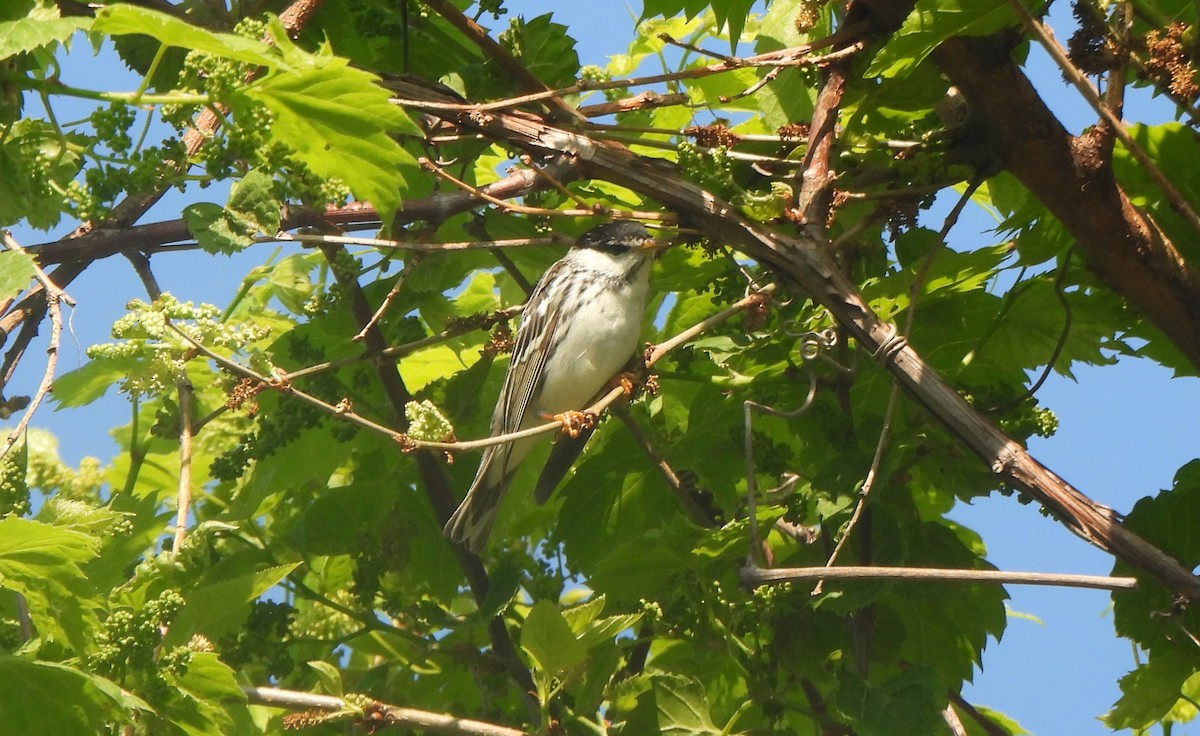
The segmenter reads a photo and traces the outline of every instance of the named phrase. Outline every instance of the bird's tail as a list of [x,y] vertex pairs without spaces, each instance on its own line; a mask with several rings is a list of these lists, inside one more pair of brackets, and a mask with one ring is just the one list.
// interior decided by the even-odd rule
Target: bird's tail
[[462,544],[476,554],[483,551],[497,516],[503,494],[515,474],[515,468],[505,473],[505,458],[499,458],[499,463],[490,452],[489,457],[485,457],[466,496],[444,527],[444,534],[452,541]]

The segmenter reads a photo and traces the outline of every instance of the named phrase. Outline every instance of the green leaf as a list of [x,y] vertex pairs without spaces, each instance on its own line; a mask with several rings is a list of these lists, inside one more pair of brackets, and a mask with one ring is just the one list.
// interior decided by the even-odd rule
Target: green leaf
[[406,357],[399,363],[400,373],[410,391],[417,392],[435,381],[456,373],[466,367],[461,356],[450,346],[443,344],[433,346]]
[[320,177],[342,179],[358,198],[370,201],[387,221],[397,206],[406,187],[405,173],[416,173],[416,160],[392,138],[392,134],[421,135],[420,131],[406,114],[390,102],[388,92],[377,85],[375,75],[347,66],[345,60],[333,58],[322,67],[275,74],[245,90],[247,96],[266,105],[275,116],[270,137],[294,150],[314,174]]
[[19,251],[5,250],[0,252],[0,300],[6,300],[14,297],[28,286],[35,273],[33,257],[26,253]]
[[546,673],[555,674],[576,666],[584,660],[587,654],[585,646],[577,640],[566,620],[555,604],[543,599],[535,604],[526,617],[521,632],[520,644],[530,655],[541,670]]
[[[1195,166],[1190,165],[1200,154],[1200,148],[1189,125],[1172,122],[1158,125],[1131,125],[1129,131],[1135,142],[1155,163],[1170,182],[1194,208],[1200,200],[1200,177]],[[1113,150],[1113,169],[1122,187],[1134,205],[1149,212],[1188,261],[1200,258],[1200,248],[1195,241],[1193,228],[1177,211],[1167,198],[1163,197],[1159,186],[1140,162],[1125,145],[1118,143]]]
[[228,33],[216,33],[162,12],[126,4],[114,4],[105,6],[97,11],[92,30],[97,33],[115,36],[128,35],[143,35],[150,36],[166,46],[198,51],[203,53],[271,68],[280,68],[285,65],[277,49],[260,40]]
[[104,358],[92,360],[81,367],[57,377],[52,385],[51,395],[56,403],[56,410],[83,406],[91,403],[103,396],[112,386],[128,376],[131,371],[140,363],[136,356],[125,356],[118,358]]
[[254,230],[248,227],[245,222],[234,216],[226,209],[216,204],[202,202],[188,205],[183,210],[182,214],[190,232],[204,251],[213,254],[221,253],[231,255],[240,251],[254,243],[253,236]]
[[179,687],[192,695],[199,700],[216,701],[245,701],[245,696],[236,679],[232,669],[221,661],[217,654],[210,652],[192,652],[186,670],[176,681]]
[[714,0],[711,4],[717,23],[718,33],[728,25],[730,48],[731,53],[736,52],[736,47],[752,8],[757,0]]
[[90,641],[89,635],[98,624],[95,612],[98,600],[81,567],[83,563],[95,557],[98,550],[97,540],[89,535],[18,517],[0,518],[0,587],[20,593],[25,597],[34,624],[42,635],[69,645],[78,652],[87,651]]
[[694,679],[675,675],[658,675],[653,678],[653,693],[657,709],[658,725],[661,733],[670,736],[689,736],[704,735],[717,736],[722,733],[721,729],[715,726],[711,720],[709,700],[703,685]]
[[527,20],[520,15],[510,21],[510,27],[499,35],[499,42],[536,77],[551,87],[559,87],[573,83],[579,69],[579,60],[574,39],[569,36],[565,26],[553,22],[551,13]]
[[213,640],[238,623],[246,611],[247,605],[261,596],[297,567],[299,563],[271,567],[251,573],[201,586],[186,594],[186,603],[168,632],[167,644],[178,645],[188,640],[194,633],[201,633]]
[[[46,121],[27,118],[11,124],[0,138],[0,226],[11,224],[25,218],[30,226],[46,229],[57,224],[65,206],[61,198],[50,193],[53,188],[67,188],[78,172],[81,164],[80,156],[70,145],[76,141],[62,138],[61,131]],[[0,107],[7,109],[10,103],[0,98]],[[0,108],[0,115],[8,115]]]
[[[1192,460],[1177,471],[1172,490],[1141,498],[1126,516],[1125,526],[1190,570],[1200,563],[1200,531],[1194,521],[1200,517],[1200,460]],[[1114,566],[1113,575],[1137,575],[1139,583],[1136,589],[1114,592],[1113,597],[1114,626],[1118,634],[1130,638],[1149,651],[1151,663],[1159,655],[1178,649],[1179,631],[1200,631],[1200,613],[1193,607],[1178,609],[1174,595],[1144,573],[1133,569],[1126,563],[1118,561]]]
[[954,36],[984,36],[1017,24],[1018,18],[1006,3],[996,3],[989,0],[917,0],[913,9],[902,25],[875,56],[868,67],[865,76],[897,77],[908,73],[923,61],[942,42]]
[[307,663],[317,674],[323,688],[326,693],[338,697],[342,697],[344,693],[341,672],[338,668],[331,664],[322,660],[312,660]]
[[[583,603],[571,607],[562,612],[564,617],[577,637],[602,613],[605,605],[606,596],[602,595],[592,595],[590,599]],[[588,590],[582,589],[585,594]]]
[[113,682],[60,663],[28,660],[17,656],[0,655],[0,721],[8,734],[88,734],[107,733],[112,723],[126,723],[130,721],[130,711],[152,712],[151,707],[136,696],[123,690]]
[[232,185],[229,200],[224,208],[211,203],[193,203],[184,208],[183,216],[190,232],[204,250],[209,253],[233,254],[253,244],[257,234],[273,235],[278,231],[280,223],[280,202],[274,191],[274,183],[270,175],[260,170],[252,170]]
[[1104,723],[1114,730],[1129,729],[1140,731],[1162,720],[1180,699],[1185,681],[1196,672],[1198,658],[1182,651],[1166,651],[1122,677],[1119,682],[1122,695],[1113,708],[1104,717]]
[[227,209],[256,232],[272,236],[278,231],[280,223],[280,202],[275,194],[274,183],[271,175],[263,171],[255,169],[248,172],[243,178],[232,185]]
[[[167,678],[174,683],[178,696],[163,709],[162,716],[190,736],[219,736],[247,733],[248,712],[245,707],[245,698],[232,669],[211,652],[195,652],[190,655],[186,668],[182,673]],[[242,723],[241,728],[235,727],[235,714]]]
[[838,709],[846,716],[860,736],[924,736],[935,733],[941,733],[945,726],[942,716],[946,701],[944,685],[932,670],[915,668],[894,676],[880,684],[865,681],[848,671],[843,672],[836,700]]
[[642,618],[642,613],[635,613],[610,616],[597,620],[585,628],[579,635],[579,641],[589,648],[608,641],[612,641],[623,632],[627,631],[637,624]]
[[26,17],[0,22],[0,60],[33,50],[52,43],[65,41],[76,31],[87,27],[89,20],[85,17],[74,17],[62,18],[55,6],[38,6],[29,11]]
[[758,222],[767,222],[781,216],[792,200],[793,194],[790,186],[782,182],[772,182],[768,190],[764,191],[748,191],[742,192],[732,197],[731,201],[744,215]]

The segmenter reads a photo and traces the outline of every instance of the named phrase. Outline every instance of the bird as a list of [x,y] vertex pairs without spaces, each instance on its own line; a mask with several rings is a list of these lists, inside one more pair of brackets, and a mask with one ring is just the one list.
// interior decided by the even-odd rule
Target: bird
[[[601,224],[583,233],[563,258],[551,265],[534,288],[521,314],[511,358],[491,420],[490,433],[493,437],[535,427],[554,417],[569,425],[563,414],[582,410],[626,364],[636,351],[648,295],[650,270],[658,245],[642,225],[625,220]],[[485,548],[503,496],[524,459],[539,439],[532,437],[486,447],[468,493],[444,527],[445,536],[478,554]],[[537,503],[545,502],[581,450],[593,428],[586,424],[572,428],[555,443],[534,495]]]

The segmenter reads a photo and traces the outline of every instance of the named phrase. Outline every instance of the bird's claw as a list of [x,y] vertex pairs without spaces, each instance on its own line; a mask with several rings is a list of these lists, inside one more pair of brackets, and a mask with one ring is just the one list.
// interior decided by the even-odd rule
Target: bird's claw
[[628,398],[633,396],[635,389],[639,383],[638,376],[631,372],[626,371],[619,374],[613,379],[614,387],[619,386],[623,391],[625,396]]
[[562,431],[573,439],[577,438],[581,433],[594,428],[597,422],[597,415],[592,412],[572,410],[550,416],[543,415],[543,418],[559,422],[562,426]]

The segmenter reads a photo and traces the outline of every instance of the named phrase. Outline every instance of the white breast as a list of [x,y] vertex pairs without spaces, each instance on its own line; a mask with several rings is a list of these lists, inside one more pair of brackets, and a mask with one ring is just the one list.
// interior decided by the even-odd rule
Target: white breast
[[622,369],[638,347],[648,288],[649,259],[643,259],[632,278],[622,281],[614,288],[614,282],[602,280],[598,272],[596,280],[589,283],[588,314],[580,318],[560,321],[561,341],[545,367],[545,381],[532,418],[527,413],[526,419],[531,425],[540,422],[536,415],[583,409],[608,381]]

